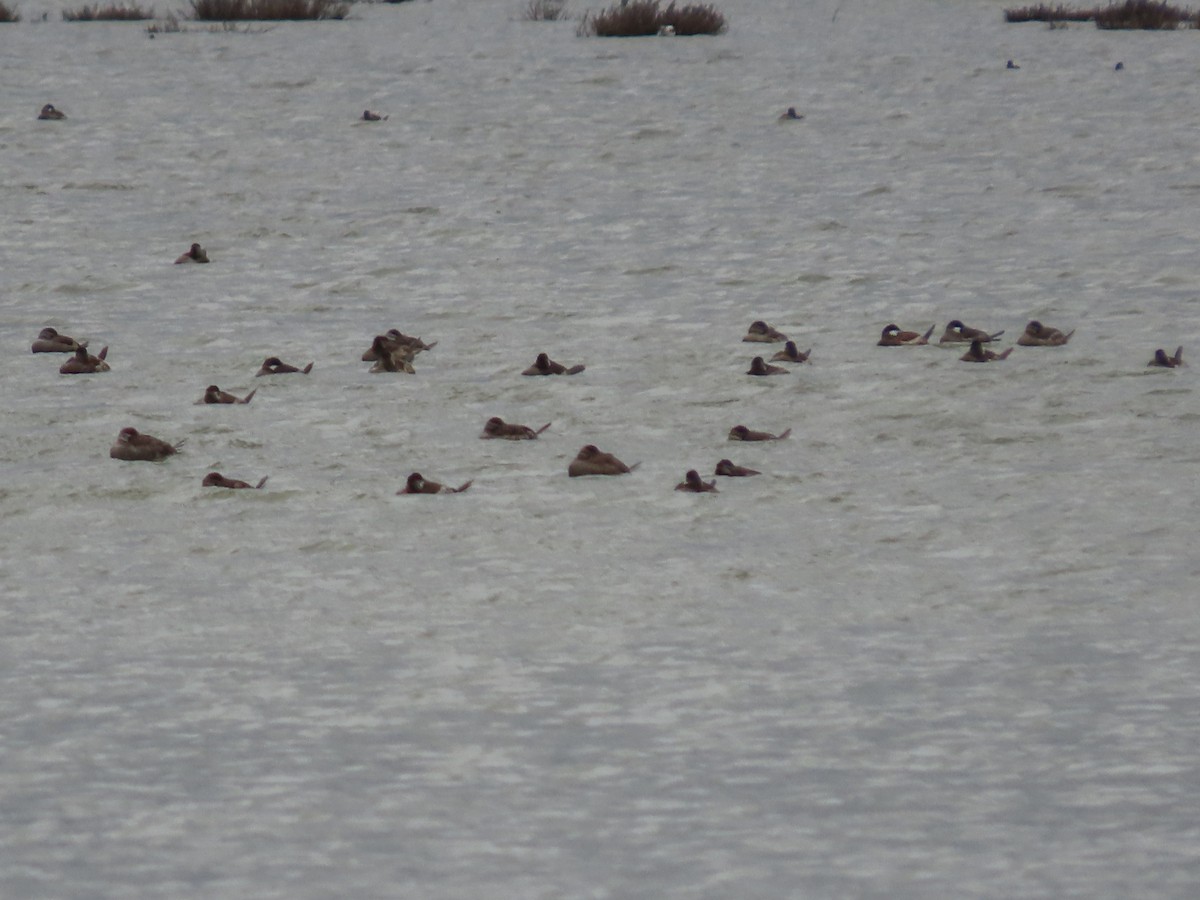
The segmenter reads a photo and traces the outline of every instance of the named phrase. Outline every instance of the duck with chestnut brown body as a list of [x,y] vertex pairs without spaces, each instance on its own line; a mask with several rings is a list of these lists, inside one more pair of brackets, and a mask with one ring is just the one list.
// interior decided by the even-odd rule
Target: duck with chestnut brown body
[[108,346],[103,347],[98,355],[94,356],[88,354],[85,343],[77,347],[73,357],[69,359],[60,366],[60,373],[69,375],[80,374],[92,374],[110,371],[110,367],[106,361]]
[[1005,332],[1002,330],[993,334],[989,334],[979,329],[966,326],[959,320],[955,319],[950,321],[939,340],[939,344],[971,342],[975,341],[986,342],[994,341]]
[[931,326],[924,334],[913,331],[902,330],[893,323],[884,328],[877,346],[891,347],[896,346],[918,346],[927,345],[935,326]]

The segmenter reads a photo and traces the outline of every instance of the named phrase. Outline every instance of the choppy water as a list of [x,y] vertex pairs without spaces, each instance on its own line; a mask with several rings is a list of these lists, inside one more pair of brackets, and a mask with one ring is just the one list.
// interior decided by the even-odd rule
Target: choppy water
[[[574,23],[523,22],[520,3],[435,2],[358,7],[350,22],[279,25],[261,33],[147,35],[139,24],[63,24],[52,4],[20,3],[25,22],[0,29],[0,313],[3,323],[0,518],[0,894],[6,897],[1194,897],[1199,880],[1194,516],[1199,412],[1193,372],[1146,369],[1155,347],[1195,346],[1198,107],[1189,100],[1200,36],[1006,26],[995,2],[720,2],[733,27],[721,38],[611,41],[577,38]],[[1017,349],[1004,364],[967,366],[945,349],[877,350],[872,344],[887,321],[922,330],[956,317],[1015,338],[1031,317],[1077,333],[1066,349]],[[760,317],[813,348],[813,365],[780,379],[743,376],[755,348],[738,339]],[[45,324],[110,349],[111,373],[69,379],[27,346]],[[409,376],[370,375],[358,355],[389,326],[440,341]],[[125,424],[187,445],[166,464],[118,464],[106,451]],[[766,472],[701,497],[671,491],[688,467],[707,473],[723,455]],[[628,478],[568,480],[565,465],[586,442],[643,465]],[[490,415],[551,429],[536,443],[477,440]],[[463,496],[395,497],[412,470],[473,489]],[[538,350],[588,370],[569,380],[520,378]],[[259,394],[248,407],[194,406],[208,383]],[[252,378],[265,355],[317,365],[309,377]],[[208,470],[270,483],[259,493],[201,489]],[[795,435],[770,446],[726,442],[736,423]],[[170,265],[194,239],[210,250],[211,266]],[[63,123],[34,121],[46,101],[69,114]],[[802,123],[774,122],[789,104],[807,115]],[[386,123],[356,122],[366,107],[390,114]]]

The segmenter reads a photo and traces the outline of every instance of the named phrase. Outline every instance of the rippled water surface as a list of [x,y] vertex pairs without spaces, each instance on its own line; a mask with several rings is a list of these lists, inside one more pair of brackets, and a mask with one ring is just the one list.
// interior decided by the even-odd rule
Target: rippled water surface
[[[730,32],[717,38],[606,40],[576,36],[576,22],[526,22],[521,3],[450,0],[356,7],[349,21],[148,36],[142,24],[62,23],[59,7],[37,0],[0,31],[0,315],[5,351],[0,357],[0,895],[7,897],[555,898],[696,897],[1195,897],[1200,879],[1195,516],[1200,412],[1192,369],[1147,369],[1154,348],[1196,345],[1199,107],[1190,101],[1200,36],[1006,25],[995,2],[726,0]],[[874,347],[886,323],[938,333],[954,317],[1015,339],[1031,317],[1076,334],[1066,348],[1017,350],[1002,364],[960,364],[960,349]],[[812,364],[775,379],[743,375],[760,346],[739,341],[753,319],[765,319],[812,351]],[[110,373],[69,378],[28,345],[45,325],[109,348]],[[409,375],[375,375],[358,359],[374,335],[393,326],[438,342]],[[167,463],[117,463],[106,450],[124,425],[185,445]],[[568,479],[567,464],[587,442],[641,465],[627,478]],[[764,472],[697,497],[671,490],[689,467],[706,474],[724,456]],[[550,429],[532,443],[478,440],[492,415]],[[472,489],[461,496],[395,496],[411,471]],[[588,368],[573,378],[521,378],[538,351]],[[267,355],[315,365],[310,376],[253,377]],[[726,441],[737,423],[793,436],[767,445]],[[211,383],[255,399],[247,406],[195,405]],[[200,487],[211,469],[267,487],[235,492]],[[210,266],[171,265],[193,240],[208,248]],[[47,101],[68,113],[65,122],[35,121]],[[787,105],[806,118],[777,124]]]

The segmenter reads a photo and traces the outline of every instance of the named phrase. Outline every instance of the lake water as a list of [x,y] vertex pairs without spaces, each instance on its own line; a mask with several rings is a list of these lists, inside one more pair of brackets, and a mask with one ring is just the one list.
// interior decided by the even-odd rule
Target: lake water
[[[730,31],[716,38],[609,40],[576,36],[576,22],[526,22],[520,1],[451,0],[355,7],[350,20],[146,36],[144,24],[62,23],[60,5],[34,0],[0,34],[0,318],[6,351],[0,359],[0,896],[18,898],[662,898],[1195,897],[1200,881],[1195,513],[1200,412],[1193,371],[1146,368],[1155,348],[1197,348],[1198,32],[1133,33],[1004,24],[999,2],[724,0]],[[1014,340],[1031,318],[1077,333],[1065,348],[1017,348],[1004,363],[964,365],[959,349],[874,347],[888,322],[923,331],[956,318]],[[45,325],[109,349],[110,373],[68,378],[28,346]],[[775,379],[743,375],[762,346],[739,341],[760,318],[812,349],[812,364]],[[409,375],[370,374],[359,358],[374,335],[392,327],[438,342]],[[117,463],[106,451],[124,425],[185,445],[165,464]],[[566,464],[589,442],[641,466],[627,478],[568,479]],[[721,481],[715,496],[673,492],[689,467],[706,474],[722,456],[765,474]],[[530,443],[477,439],[492,415],[550,430]],[[411,471],[472,489],[455,496],[395,496]],[[587,371],[572,378],[521,378],[538,351]],[[268,355],[315,366],[310,376],[252,377]],[[255,398],[249,406],[194,405],[210,383]],[[260,492],[201,488],[209,470],[268,485]],[[727,442],[734,424],[793,435],[768,445]],[[209,250],[210,266],[171,265],[194,240]],[[69,118],[35,121],[48,101]],[[777,124],[787,105],[806,118]]]

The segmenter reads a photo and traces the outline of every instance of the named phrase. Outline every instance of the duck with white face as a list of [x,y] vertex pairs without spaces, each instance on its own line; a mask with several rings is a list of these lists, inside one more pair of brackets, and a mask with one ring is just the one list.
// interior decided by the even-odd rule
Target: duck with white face
[[1004,330],[991,334],[979,329],[966,326],[959,320],[955,319],[950,321],[939,340],[939,344],[971,342],[975,341],[988,342],[994,341],[1004,333]]
[[892,322],[884,328],[877,346],[891,347],[896,346],[926,346],[935,326],[931,326],[925,333],[903,330]]
[[127,461],[159,461],[177,453],[184,441],[172,444],[150,435],[140,433],[132,427],[126,427],[121,429],[115,442],[110,449],[110,458]]
[[611,476],[627,474],[636,469],[639,463],[629,466],[624,463],[612,454],[601,451],[594,445],[583,446],[575,458],[568,466],[568,476],[573,477],[579,477],[596,475]]
[[61,120],[66,118],[66,115],[52,104],[47,103],[42,107],[38,116],[38,120]]

